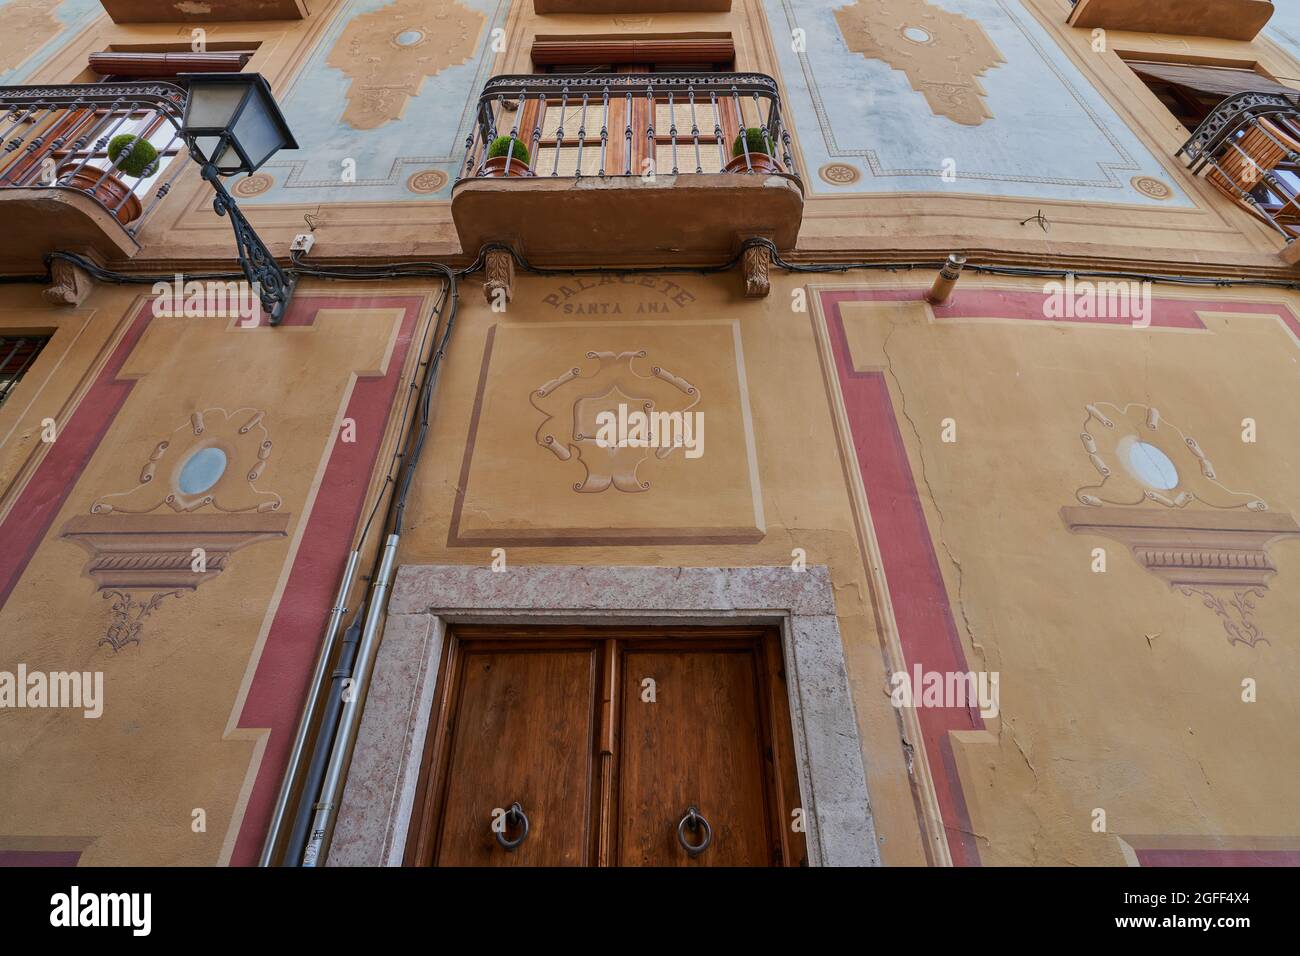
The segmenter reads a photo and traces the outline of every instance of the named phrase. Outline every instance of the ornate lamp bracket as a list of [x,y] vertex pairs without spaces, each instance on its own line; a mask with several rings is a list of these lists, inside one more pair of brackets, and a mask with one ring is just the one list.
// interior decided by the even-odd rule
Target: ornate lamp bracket
[[224,186],[216,167],[206,163],[201,170],[202,178],[211,184],[214,190],[213,208],[218,215],[229,216],[234,233],[240,265],[248,281],[256,292],[272,326],[280,324],[296,286],[297,276],[280,268],[275,259]]

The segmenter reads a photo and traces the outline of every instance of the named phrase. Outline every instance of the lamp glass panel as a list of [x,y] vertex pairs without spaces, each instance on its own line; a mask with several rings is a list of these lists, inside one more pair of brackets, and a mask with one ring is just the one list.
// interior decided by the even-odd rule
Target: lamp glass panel
[[193,139],[192,149],[197,155],[194,157],[200,162],[205,163],[209,162],[214,150],[219,148],[221,141],[221,136],[198,136]]
[[265,101],[259,96],[253,95],[238,119],[233,133],[249,159],[252,169],[257,169],[285,143],[282,134],[267,108]]
[[188,128],[201,129],[226,128],[239,105],[250,88],[244,83],[211,83],[193,82],[190,87],[185,124]]
[[232,143],[227,142],[224,149],[212,161],[220,173],[228,175],[243,171],[252,171],[245,169],[243,162]]

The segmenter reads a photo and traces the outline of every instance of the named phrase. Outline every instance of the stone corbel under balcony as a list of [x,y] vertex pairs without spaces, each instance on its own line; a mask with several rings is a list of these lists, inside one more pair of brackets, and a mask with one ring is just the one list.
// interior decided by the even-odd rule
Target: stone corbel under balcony
[[1268,0],[1078,0],[1067,22],[1074,27],[1166,34],[1201,36],[1235,40],[1253,40],[1273,14],[1274,4]]
[[175,0],[101,0],[104,9],[115,23],[151,23],[239,21],[294,20],[304,19],[308,14],[305,0],[202,0],[198,2],[179,2]]

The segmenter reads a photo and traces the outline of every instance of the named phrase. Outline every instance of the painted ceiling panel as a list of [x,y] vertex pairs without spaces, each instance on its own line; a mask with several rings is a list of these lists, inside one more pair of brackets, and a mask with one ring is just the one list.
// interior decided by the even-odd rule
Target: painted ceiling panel
[[0,0],[0,85],[16,85],[25,82],[76,32],[104,13],[99,0]]
[[493,55],[489,48],[493,30],[503,25],[509,0],[354,0],[344,5],[299,76],[279,99],[301,149],[281,153],[253,177],[234,183],[240,201],[304,204],[446,199],[461,161],[474,102],[491,72]]
[[1190,203],[1155,158],[1063,51],[1056,40],[1016,0],[860,0],[828,4],[823,0],[764,0],[794,119],[808,167],[806,179],[813,192],[945,191],[1074,201],[1186,206]]

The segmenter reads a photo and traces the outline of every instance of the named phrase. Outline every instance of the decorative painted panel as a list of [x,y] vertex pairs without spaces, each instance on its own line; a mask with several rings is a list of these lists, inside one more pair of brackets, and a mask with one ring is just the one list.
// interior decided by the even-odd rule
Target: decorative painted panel
[[787,110],[798,132],[809,173],[806,184],[816,193],[919,191],[1149,205],[1191,205],[1160,164],[1042,26],[1015,0],[864,0],[828,4],[821,0],[764,0],[788,96]]
[[104,14],[99,0],[0,0],[0,85],[16,85],[26,82],[72,34]]
[[354,0],[344,6],[291,86],[279,94],[281,104],[301,149],[282,153],[255,174],[234,184],[240,202],[310,204],[445,199],[461,162],[474,104],[492,69],[491,30],[503,27],[509,0]]

